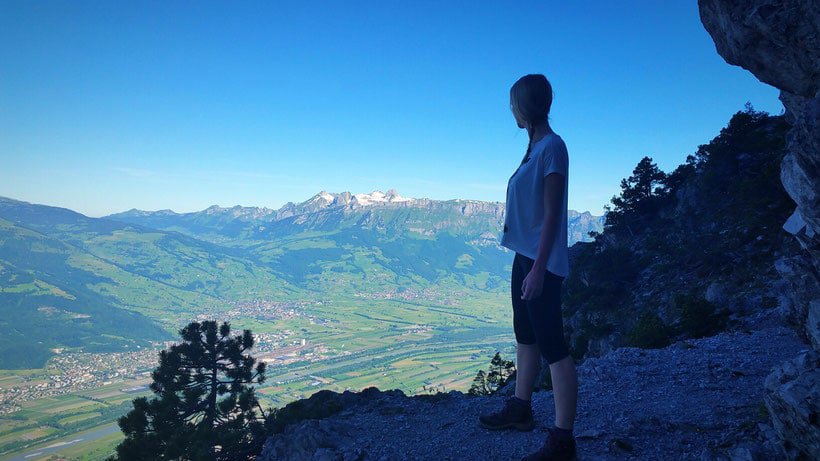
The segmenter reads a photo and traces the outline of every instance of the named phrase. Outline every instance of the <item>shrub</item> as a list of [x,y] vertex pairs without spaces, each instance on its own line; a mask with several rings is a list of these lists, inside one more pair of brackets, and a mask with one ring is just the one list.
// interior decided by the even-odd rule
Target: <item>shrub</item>
[[708,336],[724,329],[728,319],[728,312],[724,309],[718,310],[714,304],[701,297],[689,294],[679,294],[675,296],[675,304],[680,313],[679,332],[687,336],[695,338]]
[[638,317],[635,324],[627,335],[629,345],[642,348],[659,348],[664,347],[670,344],[673,331],[653,312],[645,312]]

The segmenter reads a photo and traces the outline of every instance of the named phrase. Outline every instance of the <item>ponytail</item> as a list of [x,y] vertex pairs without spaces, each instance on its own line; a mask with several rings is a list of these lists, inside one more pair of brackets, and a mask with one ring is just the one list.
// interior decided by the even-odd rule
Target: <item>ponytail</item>
[[529,160],[532,146],[532,131],[531,133],[528,129],[528,133],[529,139],[528,146],[524,157],[523,157],[520,165],[522,165],[525,163]]

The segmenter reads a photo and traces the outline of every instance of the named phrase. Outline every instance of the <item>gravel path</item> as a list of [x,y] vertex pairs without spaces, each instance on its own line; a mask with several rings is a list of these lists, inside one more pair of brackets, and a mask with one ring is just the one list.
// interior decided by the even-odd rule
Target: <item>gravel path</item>
[[[776,455],[776,446],[765,439],[768,421],[763,402],[763,382],[773,366],[793,357],[806,348],[791,329],[781,326],[772,326],[751,332],[728,332],[713,337],[680,342],[663,349],[649,350],[621,348],[599,358],[587,359],[579,369],[579,411],[576,429],[580,460],[758,459]],[[537,392],[532,399],[538,427],[531,433],[486,431],[477,425],[477,415],[503,405],[504,396],[472,397],[454,391],[436,396],[406,397],[398,391],[379,392],[375,389],[354,395],[357,401],[328,419],[304,421],[287,427],[285,432],[269,439],[260,461],[277,460],[516,460],[539,447],[553,416],[552,392]]]

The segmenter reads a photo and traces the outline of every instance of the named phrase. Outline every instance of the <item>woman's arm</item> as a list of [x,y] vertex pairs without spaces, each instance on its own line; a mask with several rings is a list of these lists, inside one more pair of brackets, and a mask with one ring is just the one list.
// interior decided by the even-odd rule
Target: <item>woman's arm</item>
[[538,251],[533,267],[524,280],[522,286],[522,299],[527,300],[538,297],[541,293],[546,266],[555,238],[561,216],[561,209],[563,205],[564,184],[565,178],[561,174],[551,173],[544,178],[544,220],[539,240]]

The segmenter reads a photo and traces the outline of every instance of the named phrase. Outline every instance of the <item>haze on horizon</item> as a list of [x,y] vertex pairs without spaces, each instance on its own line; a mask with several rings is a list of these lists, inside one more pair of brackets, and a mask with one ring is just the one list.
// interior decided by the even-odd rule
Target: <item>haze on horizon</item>
[[571,159],[569,208],[598,215],[640,158],[649,154],[668,172],[715,135],[748,100],[759,110],[781,113],[776,90],[757,81],[750,73],[722,62],[699,20],[696,2],[636,2],[631,9],[604,1],[564,4],[553,2],[516,8],[491,2],[465,5],[428,2],[388,5],[377,1],[333,6],[207,3],[190,6],[156,3],[6,2],[0,4],[0,154],[0,196],[72,209],[94,217],[131,209],[199,211],[211,205],[279,208],[287,202],[302,202],[320,191],[363,193],[396,189],[402,196],[443,200],[458,198],[503,202],[506,183],[526,147],[526,134],[517,129],[509,112],[508,87],[524,73],[545,73],[555,87],[552,126],[567,141]]

